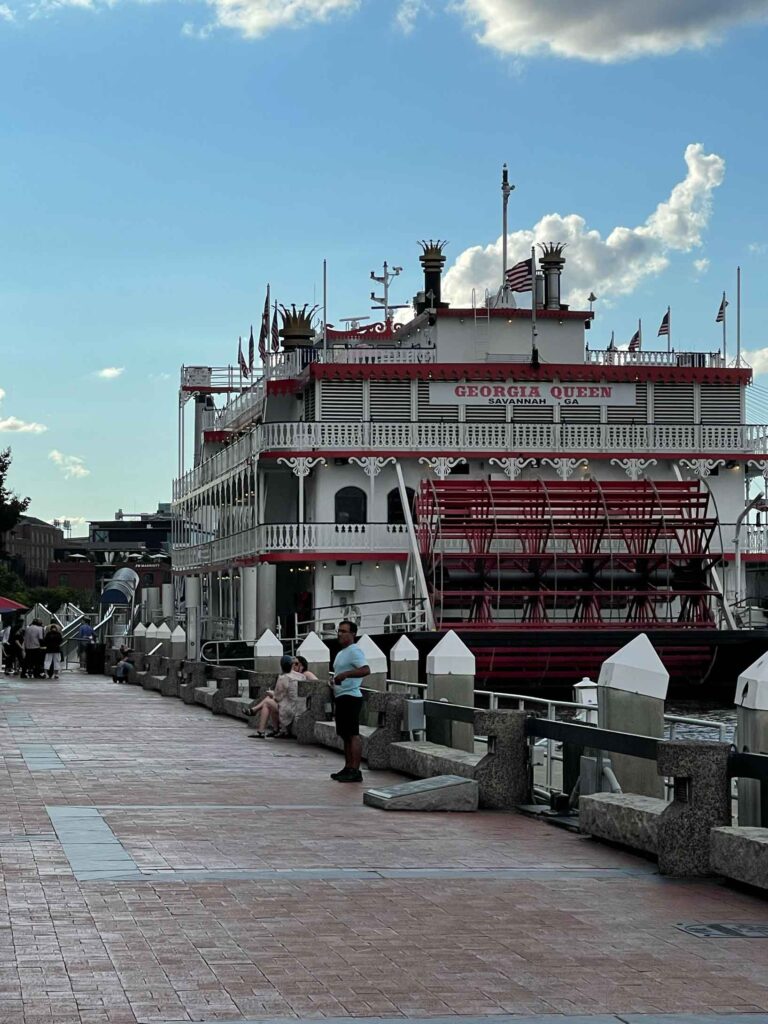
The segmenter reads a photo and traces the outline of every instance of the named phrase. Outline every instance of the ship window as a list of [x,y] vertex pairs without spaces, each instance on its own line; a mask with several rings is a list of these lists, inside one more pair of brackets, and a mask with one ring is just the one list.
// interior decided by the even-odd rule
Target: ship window
[[350,486],[342,488],[335,494],[335,524],[361,524],[367,522],[367,498],[365,492],[357,487]]
[[[399,488],[394,488],[387,494],[387,523],[391,525],[400,525],[405,524],[405,517]],[[415,508],[415,491],[411,488],[406,488],[407,499],[409,504],[414,522],[416,521]]]

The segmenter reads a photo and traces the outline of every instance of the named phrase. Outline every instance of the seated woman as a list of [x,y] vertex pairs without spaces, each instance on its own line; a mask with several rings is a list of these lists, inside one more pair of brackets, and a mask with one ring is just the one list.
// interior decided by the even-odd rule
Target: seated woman
[[318,681],[318,677],[312,672],[308,670],[308,664],[307,659],[300,655],[296,655],[293,660],[293,671],[300,673],[306,681]]
[[[245,713],[250,717],[259,715],[256,731],[249,738],[262,738],[274,736],[281,738],[289,736],[291,726],[299,707],[298,683],[305,677],[294,669],[294,658],[285,654],[281,659],[281,673],[277,679],[274,690],[268,690],[264,698],[257,704],[251,706]],[[271,728],[267,730],[267,722],[271,722]]]
[[113,671],[113,682],[118,683],[125,683],[129,681],[131,674],[135,669],[135,658],[133,650],[129,649],[125,649],[122,653],[122,657],[116,664]]

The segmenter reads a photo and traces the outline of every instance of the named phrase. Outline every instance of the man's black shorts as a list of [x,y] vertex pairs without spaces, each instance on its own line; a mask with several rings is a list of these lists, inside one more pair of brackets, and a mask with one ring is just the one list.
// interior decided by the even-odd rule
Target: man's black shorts
[[335,698],[335,718],[337,735],[344,739],[359,735],[359,724],[363,698],[349,695],[343,695]]

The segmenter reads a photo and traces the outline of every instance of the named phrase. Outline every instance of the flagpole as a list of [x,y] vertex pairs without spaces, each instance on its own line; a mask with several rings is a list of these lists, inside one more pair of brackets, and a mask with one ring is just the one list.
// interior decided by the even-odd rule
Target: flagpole
[[324,361],[327,361],[327,261],[325,258],[323,261],[323,321],[323,351]]
[[736,367],[739,368],[741,359],[741,272],[740,265],[737,269],[737,312],[736,335]]
[[508,207],[509,195],[515,186],[509,184],[507,163],[503,165],[501,192],[502,190],[503,204],[502,235],[502,289],[506,284],[507,256],[508,214]]
[[668,353],[672,352],[671,351],[671,308],[672,307],[668,306],[667,313],[667,325],[668,329],[667,333],[668,345]]
[[536,347],[537,328],[536,324],[537,304],[537,280],[535,250],[535,245],[531,247],[531,273],[532,295],[532,354]]
[[726,294],[723,290],[722,300],[723,318],[722,331],[723,329],[723,364],[727,366],[727,345],[726,324],[727,310]]
[[640,317],[638,320],[638,336],[639,340],[638,351],[642,351],[642,322]]

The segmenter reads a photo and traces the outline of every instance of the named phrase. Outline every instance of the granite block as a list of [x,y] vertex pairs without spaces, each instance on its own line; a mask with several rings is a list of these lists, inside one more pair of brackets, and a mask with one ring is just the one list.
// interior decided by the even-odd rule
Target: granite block
[[363,797],[364,803],[370,806],[389,811],[439,811],[460,812],[477,811],[479,799],[479,785],[473,780],[453,775],[443,775],[384,788],[365,790]]

